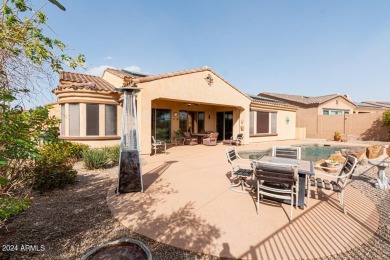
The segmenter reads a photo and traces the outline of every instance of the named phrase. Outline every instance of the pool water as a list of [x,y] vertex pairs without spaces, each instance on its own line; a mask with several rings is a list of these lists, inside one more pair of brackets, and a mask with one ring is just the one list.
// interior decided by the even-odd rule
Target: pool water
[[[301,159],[303,160],[314,161],[314,162],[322,159],[328,159],[329,156],[333,153],[342,149],[346,149],[353,148],[350,146],[332,146],[310,145],[301,145],[303,146],[297,145],[301,147]],[[271,156],[272,154],[272,149],[267,149],[269,150],[249,151],[239,152],[239,155],[243,158],[255,159],[263,155],[266,155]]]

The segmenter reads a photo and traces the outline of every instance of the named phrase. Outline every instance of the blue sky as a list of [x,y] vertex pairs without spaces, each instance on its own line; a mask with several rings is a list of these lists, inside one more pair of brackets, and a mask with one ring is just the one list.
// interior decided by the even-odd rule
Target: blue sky
[[82,53],[86,55],[88,66],[81,72],[98,73],[106,66],[118,68],[129,68],[143,73],[156,74],[205,66],[209,66],[235,86],[248,93],[273,92],[313,96],[337,93],[350,95],[354,101],[390,101],[390,1],[221,1],[186,1],[126,1],[122,0],[108,1],[81,1],[59,0],[68,9],[64,13],[52,5],[47,5],[44,9],[49,18],[48,23],[60,39],[72,48],[71,53]]

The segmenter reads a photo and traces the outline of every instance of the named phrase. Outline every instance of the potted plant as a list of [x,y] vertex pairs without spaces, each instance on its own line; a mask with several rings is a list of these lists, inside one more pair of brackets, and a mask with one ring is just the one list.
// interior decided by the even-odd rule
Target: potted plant
[[341,164],[333,158],[330,159],[326,160],[325,161],[327,169],[328,167],[328,172],[337,172],[337,171]]
[[341,140],[341,136],[340,132],[336,131],[335,130],[334,139],[336,141],[340,141]]
[[177,129],[179,130],[173,131],[176,137],[180,137],[183,136],[183,132],[181,128]]

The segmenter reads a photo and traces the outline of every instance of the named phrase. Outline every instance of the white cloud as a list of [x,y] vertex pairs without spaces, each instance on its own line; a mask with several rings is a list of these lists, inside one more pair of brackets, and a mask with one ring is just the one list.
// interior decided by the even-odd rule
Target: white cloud
[[107,56],[102,59],[106,60],[112,60],[114,58],[111,56]]
[[134,72],[141,72],[141,68],[135,65],[130,65],[132,66],[128,66],[122,69],[129,71]]
[[86,73],[92,75],[98,76],[102,76],[105,69],[108,68],[114,68],[115,70],[115,67],[108,65],[100,65],[102,66],[94,67],[87,69]]

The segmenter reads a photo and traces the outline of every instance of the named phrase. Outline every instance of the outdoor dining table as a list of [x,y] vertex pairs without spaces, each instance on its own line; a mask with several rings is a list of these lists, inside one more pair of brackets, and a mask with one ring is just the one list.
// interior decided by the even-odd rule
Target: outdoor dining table
[[305,191],[306,187],[307,175],[313,175],[315,174],[314,169],[314,164],[312,161],[302,160],[293,159],[277,157],[268,156],[264,156],[257,160],[259,161],[275,163],[286,164],[297,165],[298,167],[299,182],[298,203],[298,207],[302,209],[304,207]]
[[191,135],[198,138],[198,143],[202,143],[202,139],[203,137],[207,137],[209,134],[196,133],[192,133]]

